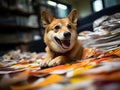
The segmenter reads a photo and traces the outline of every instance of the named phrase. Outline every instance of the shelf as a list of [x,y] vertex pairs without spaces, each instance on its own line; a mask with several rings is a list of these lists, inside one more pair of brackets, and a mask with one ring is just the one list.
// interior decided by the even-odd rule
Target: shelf
[[19,9],[13,9],[2,7],[0,5],[0,13],[5,14],[5,13],[9,13],[15,15],[25,16],[29,16],[35,13],[31,13],[23,11]]
[[6,50],[10,50],[15,48],[17,46],[22,44],[20,43],[0,43],[0,49],[1,51],[4,50],[2,51]]
[[45,52],[45,48],[46,46],[43,41],[42,39],[38,40],[32,41],[25,43],[21,42],[11,43],[0,43],[0,50],[3,51],[8,51],[12,49],[15,49],[16,46],[23,45],[28,45],[29,47],[29,51],[32,52]]
[[25,26],[12,24],[0,24],[0,33],[13,33],[17,31],[22,31],[20,32],[24,31],[22,32],[33,30],[39,30],[39,28],[30,26]]
[[27,43],[22,42],[18,42],[10,43],[1,43],[0,41],[0,45],[9,45],[7,46],[12,45],[16,45],[25,44],[29,44],[29,41],[28,43],[26,42]]
[[40,40],[33,40],[26,42],[22,41],[10,42],[3,42],[5,43],[0,42],[0,45],[9,45],[7,46],[12,45],[23,45],[33,43],[42,41],[42,39],[38,39]]
[[[0,51],[7,51],[12,49],[16,49],[16,46],[18,49],[18,47],[22,49],[23,49],[22,47],[24,46],[28,48],[31,47],[30,50],[33,51],[39,51],[44,48],[40,47],[42,46],[41,43],[41,40],[36,41],[32,41],[31,38],[28,42],[25,40],[27,36],[27,34],[29,39],[29,34],[30,36],[31,34],[30,39],[34,33],[35,35],[35,33],[40,31],[40,26],[38,23],[38,27],[33,26],[31,25],[32,26],[27,26],[26,22],[29,18],[29,16],[34,15],[37,17],[38,17],[38,13],[31,13],[27,10],[25,10],[17,8],[13,7],[15,8],[12,8],[0,6],[0,18],[1,16],[0,29],[1,38],[0,47]],[[18,41],[17,41],[16,37],[14,41],[14,36],[18,37]],[[6,36],[5,39],[4,41],[4,35]],[[9,38],[6,39],[6,37],[7,37]],[[37,44],[38,46],[36,49]],[[11,38],[9,36],[10,34]],[[8,17],[8,22],[7,20]],[[39,42],[40,44],[38,44]],[[21,39],[22,38],[24,39]]]
[[17,42],[15,43],[0,43],[0,50],[8,50],[15,49],[16,46],[23,45],[29,45],[30,42],[26,43],[22,42]]

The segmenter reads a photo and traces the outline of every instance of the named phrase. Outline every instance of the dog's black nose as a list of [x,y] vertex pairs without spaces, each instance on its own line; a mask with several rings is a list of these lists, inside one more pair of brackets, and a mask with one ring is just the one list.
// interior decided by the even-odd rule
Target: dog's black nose
[[64,35],[65,38],[67,38],[71,37],[71,33],[69,32],[65,32]]

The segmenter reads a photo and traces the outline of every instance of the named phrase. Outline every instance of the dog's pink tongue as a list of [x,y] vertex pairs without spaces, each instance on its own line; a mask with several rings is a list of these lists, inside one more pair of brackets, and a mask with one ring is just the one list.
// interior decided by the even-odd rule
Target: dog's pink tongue
[[62,43],[62,47],[66,49],[68,49],[70,45],[70,41],[68,40],[63,40]]
[[65,49],[68,49],[70,47],[68,46],[67,46],[62,43],[62,47]]

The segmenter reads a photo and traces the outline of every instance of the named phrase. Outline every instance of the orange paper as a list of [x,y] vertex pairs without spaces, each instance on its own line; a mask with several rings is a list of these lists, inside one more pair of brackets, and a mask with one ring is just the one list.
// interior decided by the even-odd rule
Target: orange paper
[[44,80],[41,82],[37,84],[32,84],[20,86],[11,86],[11,89],[14,90],[27,90],[31,89],[40,88],[54,83],[60,82],[63,78],[63,76],[59,75],[51,75],[49,76]]

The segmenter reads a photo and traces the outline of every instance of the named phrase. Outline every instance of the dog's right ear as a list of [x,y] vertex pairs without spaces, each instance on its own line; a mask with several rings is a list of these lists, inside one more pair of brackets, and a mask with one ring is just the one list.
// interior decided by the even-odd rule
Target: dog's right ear
[[47,24],[48,25],[53,21],[54,17],[46,11],[42,11],[41,14],[41,21],[44,28],[46,28]]

